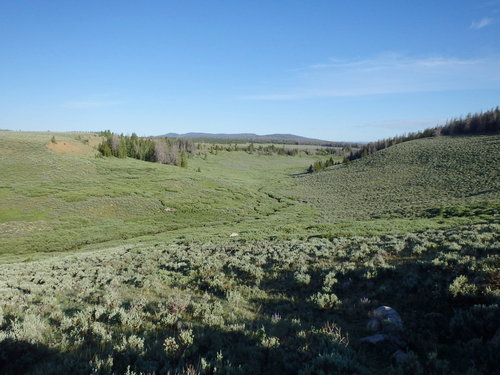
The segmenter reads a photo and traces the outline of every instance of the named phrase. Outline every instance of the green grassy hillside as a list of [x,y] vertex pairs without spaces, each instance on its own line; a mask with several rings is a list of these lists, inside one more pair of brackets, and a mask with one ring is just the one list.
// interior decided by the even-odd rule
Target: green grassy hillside
[[500,136],[486,136],[440,137],[416,140],[396,145],[363,158],[341,165],[332,167],[322,172],[297,178],[297,188],[294,192],[299,198],[312,203],[319,209],[326,220],[336,222],[385,218],[408,218],[437,216],[475,216],[481,213],[497,213],[500,196]]
[[[93,134],[72,134],[0,132],[0,262],[40,258],[64,251],[104,248],[120,244],[143,241],[183,241],[224,239],[234,232],[244,239],[275,238],[306,238],[310,236],[374,234],[438,228],[484,222],[483,217],[492,217],[498,205],[499,136],[445,137],[419,140],[398,145],[365,158],[314,175],[302,174],[306,167],[319,158],[301,153],[297,156],[260,155],[243,152],[203,152],[188,159],[188,169],[129,159],[97,158],[95,146],[101,139]],[[53,135],[57,143],[50,142]]]
[[[220,151],[216,154],[198,155],[188,160],[188,169],[129,159],[97,158],[93,146],[100,140],[96,135],[75,134],[0,132],[0,261],[5,261],[35,257],[56,252],[79,249],[90,244],[106,247],[113,240],[126,240],[152,235],[163,235],[165,239],[226,238],[234,231],[249,236],[272,235],[274,228],[290,223],[300,222],[314,215],[314,209],[306,204],[272,194],[273,189],[292,182],[290,175],[316,159],[305,155],[293,157],[265,155]],[[56,139],[56,144],[50,141],[53,135]]]

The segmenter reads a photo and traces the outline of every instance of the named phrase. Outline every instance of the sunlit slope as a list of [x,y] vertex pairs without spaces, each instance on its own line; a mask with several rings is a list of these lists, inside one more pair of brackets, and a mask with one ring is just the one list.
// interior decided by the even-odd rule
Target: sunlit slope
[[335,166],[325,171],[311,175],[296,177],[297,187],[294,193],[302,199],[314,204],[328,220],[337,221],[392,217],[416,217],[441,215],[446,216],[475,215],[493,210],[498,207],[500,183],[499,175],[500,163],[500,135],[487,136],[441,137],[416,140],[394,146],[344,165]]
[[[189,158],[187,169],[136,160],[96,157],[95,144],[101,138],[91,134],[22,133],[5,131],[0,133],[0,258],[23,254],[32,255],[77,249],[90,244],[104,244],[113,240],[128,240],[142,236],[173,233],[171,239],[211,238],[216,235],[225,238],[232,232],[253,233],[257,235],[289,222],[296,222],[298,217],[308,215],[313,209],[304,204],[284,197],[278,198],[268,191],[274,185],[279,186],[291,180],[290,174],[301,170],[315,158],[305,156],[296,157],[260,155],[237,152],[200,155]],[[54,135],[56,143],[50,141]]]

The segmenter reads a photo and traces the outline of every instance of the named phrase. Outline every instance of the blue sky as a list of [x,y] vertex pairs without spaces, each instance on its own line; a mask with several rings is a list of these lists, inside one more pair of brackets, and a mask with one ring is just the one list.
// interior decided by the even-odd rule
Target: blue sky
[[421,129],[443,122],[448,118],[500,106],[500,1],[462,0],[418,1],[271,0],[71,1],[42,1],[2,0],[0,6],[0,128],[18,130],[43,130],[60,131],[109,129],[116,132],[156,135],[170,132],[291,133],[330,140],[367,141]]

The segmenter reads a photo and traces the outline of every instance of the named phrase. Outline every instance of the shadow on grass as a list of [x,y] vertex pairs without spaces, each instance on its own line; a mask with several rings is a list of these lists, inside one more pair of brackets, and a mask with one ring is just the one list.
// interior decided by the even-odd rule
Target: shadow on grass
[[[188,321],[167,325],[149,325],[139,331],[114,331],[113,342],[103,342],[93,334],[83,332],[80,345],[73,351],[62,352],[26,342],[7,339],[0,341],[0,374],[125,374],[128,366],[137,373],[153,374],[181,373],[190,367],[195,375],[205,369],[203,373],[248,374],[296,374],[302,370],[304,374],[335,373],[350,374],[387,373],[394,370],[395,363],[386,352],[360,343],[358,338],[372,334],[366,327],[369,311],[381,305],[387,305],[397,310],[402,317],[409,350],[415,354],[415,365],[422,373],[439,374],[458,374],[472,367],[479,373],[495,373],[497,366],[495,355],[499,348],[498,331],[500,315],[496,298],[486,294],[450,296],[449,285],[458,275],[467,271],[467,265],[441,265],[433,262],[434,257],[430,254],[418,259],[400,256],[398,262],[377,266],[360,264],[356,269],[341,274],[331,290],[343,303],[335,308],[320,309],[309,297],[322,290],[322,285],[327,269],[313,271],[309,282],[300,284],[292,271],[272,272],[276,265],[271,263],[262,266],[266,276],[259,283],[260,294],[248,301],[257,308],[254,319],[229,319],[223,327]],[[180,334],[192,328],[193,340],[189,345],[179,345]],[[133,334],[139,336],[143,344],[122,344],[121,340]],[[223,290],[211,291],[210,284],[201,284],[201,289],[219,297],[223,296]],[[164,347],[167,338],[174,338],[179,346],[169,351]],[[486,279],[488,275],[479,271],[473,271],[477,280]],[[485,252],[482,257],[489,259],[491,254]],[[244,273],[239,277],[250,278],[249,274]],[[401,374],[412,372],[395,372]]]

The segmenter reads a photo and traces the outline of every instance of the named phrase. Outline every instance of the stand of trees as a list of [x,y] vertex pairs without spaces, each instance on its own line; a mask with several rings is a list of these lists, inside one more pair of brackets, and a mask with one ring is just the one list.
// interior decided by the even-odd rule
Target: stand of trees
[[420,132],[416,132],[405,135],[368,143],[356,151],[349,154],[344,160],[345,162],[357,159],[393,145],[404,142],[416,139],[446,135],[488,134],[500,133],[500,110],[497,106],[496,108],[483,113],[473,114],[468,114],[465,118],[461,118],[448,120],[444,126],[439,126],[432,128],[426,129]]
[[129,157],[141,160],[165,164],[176,165],[183,167],[187,167],[187,154],[191,154],[195,152],[195,147],[192,141],[188,139],[182,139],[160,138],[156,139],[150,138],[140,138],[134,133],[130,136],[118,135],[113,133],[108,130],[100,134],[106,138],[98,146],[98,151],[104,156],[114,156],[120,158],[124,158]]
[[332,156],[330,158],[324,161],[317,161],[309,166],[308,170],[306,171],[309,173],[317,172],[326,168],[340,163],[334,161]]

